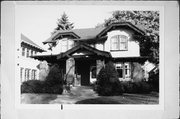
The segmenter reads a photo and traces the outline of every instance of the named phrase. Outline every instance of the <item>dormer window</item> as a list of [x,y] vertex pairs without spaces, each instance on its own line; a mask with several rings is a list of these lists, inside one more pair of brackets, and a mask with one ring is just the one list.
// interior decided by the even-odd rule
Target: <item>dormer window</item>
[[128,37],[124,35],[116,35],[112,37],[111,37],[110,41],[111,39],[111,48],[112,52],[114,50],[128,50]]
[[64,39],[62,41],[62,50],[61,48],[62,52],[64,52],[70,49],[74,46],[74,42],[72,40]]

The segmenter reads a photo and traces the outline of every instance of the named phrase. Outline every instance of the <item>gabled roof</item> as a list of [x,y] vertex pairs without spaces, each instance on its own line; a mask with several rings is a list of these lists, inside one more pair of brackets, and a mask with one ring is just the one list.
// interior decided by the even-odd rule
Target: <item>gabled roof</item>
[[21,34],[21,43],[24,43],[36,48],[37,49],[43,52],[44,51],[46,51],[44,49],[39,46],[31,40],[25,36],[26,35]]
[[138,33],[142,34],[140,35],[145,35],[145,32],[141,29],[132,24],[133,23],[127,22],[118,22],[116,23],[117,22],[113,23],[108,26],[99,33],[97,37],[101,37],[102,35],[106,33],[111,29],[119,26],[124,27],[130,27],[128,28],[132,29]]
[[123,27],[125,26],[131,29],[132,29],[138,33],[142,35],[145,35],[145,32],[140,28],[139,28],[131,23],[129,22],[116,22],[118,23],[113,23],[108,26],[104,27],[93,28],[81,29],[66,30],[64,31],[58,31],[45,41],[43,42],[44,44],[52,42],[54,42],[56,39],[57,38],[62,35],[70,35],[74,37],[74,40],[85,40],[99,38],[105,33],[109,31],[111,28],[116,27],[122,26]]
[[63,53],[60,53],[57,57],[57,59],[62,59],[60,58],[68,57],[80,50],[85,50],[91,52],[96,55],[99,56],[106,57],[107,58],[111,58],[111,54],[110,53],[105,51],[101,51],[88,45],[84,43],[79,45],[78,45],[67,51]]
[[80,40],[85,39],[93,39],[106,27],[101,27],[97,28],[92,28],[80,29],[66,30],[62,31],[58,31],[45,41],[43,43],[45,44],[49,42],[53,42],[53,40],[55,40],[58,36],[59,35],[67,34],[68,35],[76,36],[75,39],[82,39]]

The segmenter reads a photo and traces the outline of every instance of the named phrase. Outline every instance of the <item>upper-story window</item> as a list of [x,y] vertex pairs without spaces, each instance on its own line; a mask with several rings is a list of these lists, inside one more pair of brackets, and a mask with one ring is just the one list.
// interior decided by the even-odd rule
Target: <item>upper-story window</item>
[[25,56],[25,49],[26,48],[22,47],[22,56]]
[[74,46],[74,42],[71,40],[64,39],[63,41],[62,39],[62,52],[64,52],[70,49]]
[[27,57],[29,57],[29,49],[27,49]]
[[31,50],[31,56],[33,56],[33,50]]
[[112,37],[111,38],[111,50],[128,50],[128,37],[124,35],[116,35]]

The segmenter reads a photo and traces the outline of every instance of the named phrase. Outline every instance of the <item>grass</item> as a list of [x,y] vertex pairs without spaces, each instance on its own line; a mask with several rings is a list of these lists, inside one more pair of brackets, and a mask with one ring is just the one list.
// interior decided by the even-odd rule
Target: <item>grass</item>
[[158,104],[159,102],[159,98],[158,93],[142,94],[129,94],[125,93],[125,94],[118,96],[99,96],[95,93],[91,87],[86,87],[80,86],[82,87],[76,87],[72,88],[71,93],[65,93],[61,95],[51,94],[22,94],[21,97],[21,103],[28,104]]
[[77,101],[76,104],[158,104],[159,102],[157,94],[156,95],[152,94],[141,95],[139,94],[124,94],[121,96],[103,96],[95,98],[88,99]]

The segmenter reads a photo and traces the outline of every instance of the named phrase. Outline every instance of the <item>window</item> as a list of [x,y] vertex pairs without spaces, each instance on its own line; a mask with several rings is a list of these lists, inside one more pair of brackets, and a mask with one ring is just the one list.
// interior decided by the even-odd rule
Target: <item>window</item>
[[25,81],[29,80],[30,78],[30,69],[26,68],[25,71]]
[[33,56],[33,50],[31,50],[31,56]]
[[25,76],[25,81],[27,81],[27,73],[28,69],[25,69],[25,74],[24,72]]
[[128,50],[128,40],[127,36],[123,35],[115,35],[117,36],[113,36],[111,39],[111,50]]
[[31,79],[34,80],[36,79],[36,70],[33,69],[31,73]]
[[73,46],[74,48],[74,42],[71,40],[64,39],[63,41],[62,39],[62,50],[61,48],[62,52],[64,52],[72,48]]
[[131,74],[130,63],[126,62],[124,63],[117,63],[116,65],[116,69],[118,73],[120,79],[121,78],[125,78],[123,79],[130,78]]
[[27,49],[27,57],[29,57],[29,49]]
[[118,73],[119,78],[123,78],[123,63],[118,63],[120,64],[116,64],[116,68]]
[[128,63],[126,63],[124,64],[125,68],[125,78],[130,78],[130,64]]
[[22,56],[25,56],[25,49],[26,48],[22,47]]
[[22,83],[23,77],[23,69],[25,69],[21,67],[20,70],[20,77]]
[[96,70],[96,66],[92,66],[91,69],[91,78],[96,78],[97,74],[96,76],[97,73]]

